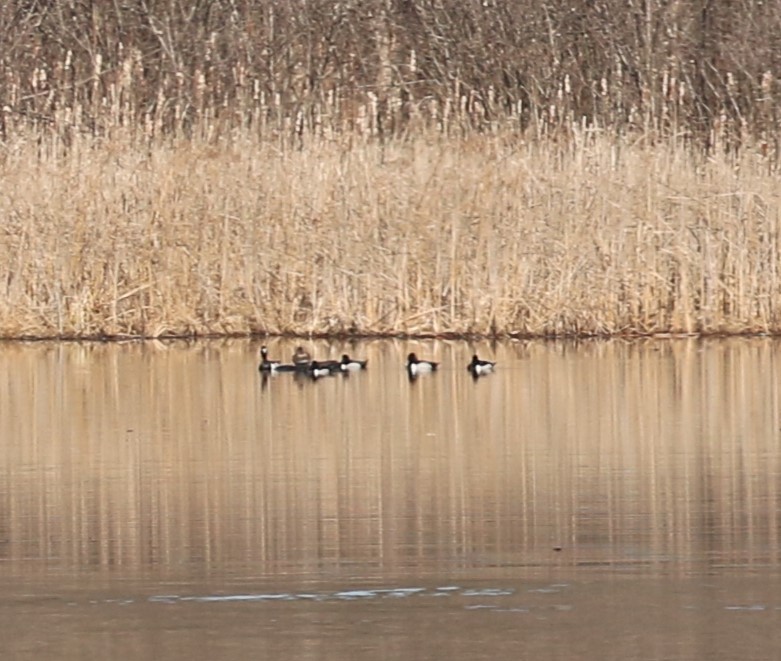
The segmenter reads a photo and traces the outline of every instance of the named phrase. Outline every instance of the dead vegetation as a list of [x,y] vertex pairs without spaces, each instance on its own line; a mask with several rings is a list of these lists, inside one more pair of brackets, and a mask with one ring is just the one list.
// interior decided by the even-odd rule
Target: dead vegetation
[[0,336],[59,337],[236,333],[375,333],[519,335],[778,332],[779,328],[778,84],[781,13],[773,3],[573,2],[523,3],[500,1],[445,3],[423,1],[297,2],[18,2],[0,6],[0,175],[4,184],[0,193]]

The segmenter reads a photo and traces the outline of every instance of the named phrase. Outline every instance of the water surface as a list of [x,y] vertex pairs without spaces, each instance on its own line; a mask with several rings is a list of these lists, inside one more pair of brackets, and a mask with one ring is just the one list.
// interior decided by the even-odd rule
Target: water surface
[[[317,357],[338,357],[343,351],[370,360],[365,372],[313,381],[285,374],[265,379],[257,370],[259,342],[242,341],[104,344],[0,344],[0,650],[5,658],[33,659],[140,658],[178,659],[295,658],[769,659],[781,654],[779,349],[776,340],[684,340],[626,343],[304,342]],[[442,362],[439,372],[409,382],[402,363],[408,351]],[[475,350],[500,362],[497,373],[474,381],[464,368]],[[271,355],[288,361],[296,342],[268,341]]]

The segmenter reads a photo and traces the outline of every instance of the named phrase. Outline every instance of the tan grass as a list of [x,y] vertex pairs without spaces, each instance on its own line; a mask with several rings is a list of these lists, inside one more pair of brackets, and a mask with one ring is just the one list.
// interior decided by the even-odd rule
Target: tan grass
[[717,157],[703,160],[672,141],[654,144],[582,131],[565,145],[549,141],[527,143],[511,132],[455,137],[423,132],[383,143],[350,135],[336,139],[314,138],[295,148],[235,130],[229,139],[139,140],[134,133],[117,130],[105,141],[74,135],[64,150],[50,134],[22,133],[6,144],[0,166],[3,188],[0,199],[0,335],[10,337],[155,336],[189,334],[300,333],[561,335],[566,334],[778,332],[779,328],[779,186],[761,157],[744,148],[738,161]]

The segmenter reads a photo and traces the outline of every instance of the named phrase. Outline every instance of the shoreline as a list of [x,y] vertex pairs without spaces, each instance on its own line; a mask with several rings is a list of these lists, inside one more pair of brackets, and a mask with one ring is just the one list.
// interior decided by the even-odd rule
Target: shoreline
[[324,333],[302,334],[290,333],[286,334],[268,333],[204,334],[145,336],[141,335],[93,336],[34,336],[0,337],[0,344],[51,343],[91,343],[98,344],[158,342],[189,342],[231,340],[261,341],[271,338],[285,340],[323,340],[353,342],[390,340],[413,341],[435,340],[473,342],[509,342],[614,341],[674,340],[691,339],[709,340],[718,339],[781,339],[781,332],[746,331],[742,332],[661,332],[648,333],[588,334],[532,335],[510,333],[493,335],[482,335],[451,333],[429,334],[404,334],[400,333],[374,334],[328,334]]

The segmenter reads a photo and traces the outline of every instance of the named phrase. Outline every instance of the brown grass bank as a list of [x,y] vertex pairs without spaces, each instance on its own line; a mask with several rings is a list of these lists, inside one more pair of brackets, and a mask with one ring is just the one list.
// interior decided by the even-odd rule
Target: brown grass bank
[[377,0],[334,2],[140,0],[48,3],[7,0],[0,13],[0,336],[66,337],[219,333],[411,333],[548,334],[690,332],[778,332],[779,207],[781,12],[777,3],[662,2],[492,0],[459,2]]
[[356,134],[309,140],[296,148],[237,129],[223,138],[138,140],[134,132],[116,129],[109,141],[74,135],[63,150],[58,135],[30,132],[6,142],[0,162],[0,218],[0,336],[58,337],[227,333],[330,333],[599,334],[673,332],[734,333],[781,331],[780,260],[781,200],[778,179],[761,155],[744,148],[738,156],[698,156],[672,139],[651,144],[637,138],[618,138],[595,131],[575,131],[568,143],[525,141],[514,131],[456,137],[427,131],[382,143]]

